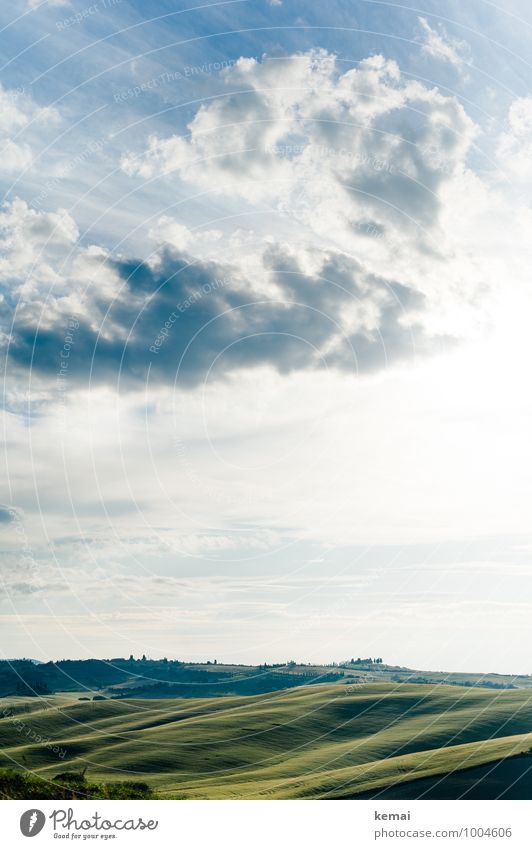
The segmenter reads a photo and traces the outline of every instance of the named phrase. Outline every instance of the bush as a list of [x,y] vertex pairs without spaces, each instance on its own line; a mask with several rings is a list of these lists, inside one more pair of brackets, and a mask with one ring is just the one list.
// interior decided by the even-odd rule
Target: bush
[[78,773],[72,772],[64,772],[54,776],[53,779],[54,782],[75,784],[81,784],[86,783],[85,772]]
[[0,769],[0,798],[7,799],[34,800],[32,799],[53,800],[112,799],[131,800],[149,799],[154,797],[148,783],[133,781],[127,782],[98,783],[88,780],[83,773],[67,772],[56,775],[52,780],[46,779],[31,772],[22,773],[12,769]]

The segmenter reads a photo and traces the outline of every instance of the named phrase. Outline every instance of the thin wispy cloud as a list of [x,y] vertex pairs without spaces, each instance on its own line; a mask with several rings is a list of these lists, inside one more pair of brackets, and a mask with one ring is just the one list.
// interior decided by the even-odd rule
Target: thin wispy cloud
[[447,62],[458,69],[471,63],[471,51],[468,43],[464,40],[453,38],[449,36],[444,27],[440,24],[437,29],[432,28],[425,17],[417,17],[422,30],[421,40],[423,53],[428,56],[437,60]]

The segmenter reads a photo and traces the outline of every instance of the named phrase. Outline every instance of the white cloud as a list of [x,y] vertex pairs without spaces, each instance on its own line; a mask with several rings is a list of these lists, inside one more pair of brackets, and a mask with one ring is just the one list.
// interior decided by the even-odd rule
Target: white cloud
[[[33,158],[32,143],[34,139],[35,130],[40,131],[44,123],[53,125],[58,120],[58,112],[52,108],[37,106],[24,90],[6,90],[0,84],[0,173],[7,177],[12,176],[19,176],[32,166]],[[30,142],[25,137],[26,128],[28,128]]]
[[194,231],[182,223],[177,221],[166,214],[159,218],[156,225],[149,232],[149,237],[159,245],[170,245],[179,252],[192,251],[197,255],[201,255],[206,251],[215,247],[218,252],[224,247],[219,244],[223,234],[221,230],[200,230]]
[[[428,339],[466,337],[478,332],[480,296],[498,284],[497,275],[508,258],[493,256],[491,236],[493,220],[515,215],[467,166],[467,155],[477,128],[456,99],[403,78],[396,64],[376,55],[361,62],[358,68],[340,74],[334,57],[321,49],[274,60],[242,59],[224,73],[228,94],[200,108],[190,123],[190,135],[151,140],[147,152],[124,158],[125,171],[145,177],[176,170],[184,181],[211,188],[224,201],[237,195],[251,203],[268,201],[275,210],[274,227],[284,230],[284,238],[264,230],[241,229],[228,231],[222,219],[219,229],[194,229],[165,214],[149,232],[158,247],[142,267],[159,293],[180,299],[176,252],[188,254],[200,276],[202,258],[213,258],[231,284],[200,304],[204,310],[234,308],[234,294],[284,301],[290,296],[336,321],[337,333],[324,333],[305,316],[305,326],[282,314],[292,333],[313,342],[318,359],[326,355],[334,365],[343,363],[342,337],[355,340],[354,357],[363,373],[373,362],[373,349],[380,341],[387,364],[430,349]],[[138,374],[143,374],[143,358],[172,309],[172,300],[146,303],[147,289],[128,284],[139,262],[112,256],[98,246],[78,248],[76,225],[66,213],[36,213],[19,200],[4,215],[4,278],[19,276],[20,317],[32,320],[40,298],[39,286],[53,284],[45,306],[47,327],[77,313],[88,323],[95,338],[83,337],[90,355],[97,337],[116,353],[115,339],[128,340],[127,355]],[[152,367],[152,377],[165,362],[174,377],[171,345],[165,345]],[[240,320],[240,335],[281,329],[279,320],[269,327]],[[511,114],[515,131],[524,134],[528,125],[524,108]],[[198,360],[195,382],[219,352],[218,348]],[[272,362],[282,371],[297,366],[291,349],[291,365],[265,356],[254,364]],[[216,343],[235,354],[234,339],[224,335]]]
[[360,62],[358,68],[340,74],[334,57],[321,49],[307,53],[276,59],[241,59],[223,74],[227,91],[210,104],[202,106],[189,124],[189,135],[152,136],[145,151],[124,156],[122,165],[126,173],[146,178],[175,174],[188,183],[206,188],[221,196],[238,196],[250,202],[267,201],[286,214],[296,216],[329,240],[339,230],[345,247],[359,224],[373,223],[376,228],[396,223],[403,231],[413,227],[432,228],[437,221],[439,190],[462,168],[475,132],[474,125],[456,99],[402,77],[396,63],[377,55]]
[[[146,150],[123,157],[122,166],[126,173],[144,178],[180,179],[188,185],[211,192],[222,202],[231,203],[237,198],[253,205],[268,204],[278,220],[273,226],[294,244],[314,244],[327,251],[333,247],[361,260],[366,271],[388,278],[393,266],[395,279],[429,296],[443,291],[438,281],[444,256],[460,269],[460,279],[468,278],[468,294],[479,284],[478,272],[470,267],[470,256],[457,256],[451,239],[452,223],[446,232],[442,225],[469,177],[466,160],[477,129],[457,99],[403,77],[396,63],[377,55],[361,61],[356,69],[340,72],[335,57],[323,50],[261,61],[244,58],[224,71],[225,91],[215,100],[200,107],[188,126],[189,134],[150,138]],[[184,232],[181,228],[177,244],[190,246],[190,240],[183,242]],[[171,241],[168,221],[160,225]],[[244,262],[245,250],[239,250],[239,262]],[[221,248],[233,238],[227,233]]]
[[[69,318],[75,315],[77,344],[70,362],[70,379],[83,386],[92,368],[92,381],[113,383],[118,377],[138,386],[149,372],[157,381],[174,382],[180,344],[191,353],[180,365],[179,382],[191,386],[207,378],[219,380],[247,367],[270,366],[280,373],[326,367],[368,372],[430,350],[433,335],[425,332],[426,297],[417,283],[403,283],[398,273],[384,277],[343,252],[314,246],[307,241],[296,244],[271,238],[262,243],[258,252],[255,237],[228,243],[214,262],[207,257],[220,243],[219,230],[195,231],[164,215],[154,230],[157,246],[147,261],[113,255],[97,246],[78,246],[78,229],[68,212],[47,213],[34,211],[21,199],[7,204],[0,216],[0,245],[3,249],[0,277],[7,295],[4,319],[12,315],[7,305],[17,299],[15,320],[5,340],[16,386],[19,370],[31,368],[34,385],[45,388],[57,369],[59,352]],[[179,334],[159,336],[170,315],[179,316]]]
[[417,17],[423,31],[422,42],[422,49],[425,54],[435,59],[448,62],[456,68],[460,68],[465,64],[470,64],[470,48],[466,41],[451,38],[446,32],[444,28],[440,25],[439,32],[432,28],[425,17]]
[[49,286],[57,285],[59,290],[54,297],[64,296],[62,268],[69,263],[69,254],[79,235],[76,224],[66,210],[47,213],[36,212],[19,198],[0,207],[0,284],[9,288],[10,298],[17,298],[20,318],[39,315],[45,305],[42,299]]
[[504,179],[510,179],[519,188],[523,180],[529,181],[532,176],[532,97],[522,97],[514,100],[509,107],[507,119],[507,128],[499,135],[497,147],[497,159],[501,172],[500,176]]

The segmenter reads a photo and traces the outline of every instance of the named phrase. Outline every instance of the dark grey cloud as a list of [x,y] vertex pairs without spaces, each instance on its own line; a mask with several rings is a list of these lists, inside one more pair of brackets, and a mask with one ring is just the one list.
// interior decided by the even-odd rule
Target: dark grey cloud
[[8,525],[14,522],[16,515],[15,511],[11,508],[5,505],[0,505],[0,525]]
[[[372,134],[360,134],[358,138],[358,154],[352,168],[345,167],[336,175],[350,201],[356,201],[355,209],[362,207],[364,216],[378,219],[377,230],[384,225],[389,236],[392,231],[405,238],[414,233],[418,249],[430,247],[431,251],[438,253],[438,237],[435,231],[443,206],[442,189],[449,180],[449,176],[461,160],[467,123],[460,113],[454,110],[448,115],[449,127],[441,122],[449,106],[431,104],[429,109],[423,101],[413,101],[411,110],[395,110],[375,120]],[[354,217],[351,224],[360,232],[360,222]]]
[[[195,386],[206,379],[221,379],[239,369],[269,364],[282,373],[298,370],[336,367],[351,372],[369,372],[426,350],[432,346],[416,319],[424,310],[424,296],[400,283],[366,274],[357,261],[335,252],[323,253],[319,273],[304,273],[293,255],[275,245],[264,251],[263,264],[279,294],[265,298],[255,295],[234,269],[220,263],[197,261],[166,249],[155,268],[141,261],[111,261],[110,265],[123,284],[112,302],[98,289],[92,292],[85,316],[76,316],[75,326],[70,328],[67,317],[46,325],[46,309],[41,327],[29,322],[15,324],[9,351],[11,367],[33,370],[38,375],[55,376],[65,389],[70,383],[103,382],[127,387],[149,381]],[[360,312],[373,315],[374,327],[354,315]]]

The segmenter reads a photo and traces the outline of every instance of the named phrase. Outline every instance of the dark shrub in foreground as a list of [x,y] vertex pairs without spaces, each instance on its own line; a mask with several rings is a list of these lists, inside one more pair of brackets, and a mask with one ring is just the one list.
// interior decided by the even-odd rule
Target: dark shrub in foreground
[[127,800],[148,799],[153,798],[152,792],[145,782],[134,781],[97,783],[87,779],[83,773],[62,773],[50,780],[41,777],[31,772],[19,772],[13,769],[0,769],[0,798],[28,800],[38,799],[47,800],[117,799]]

